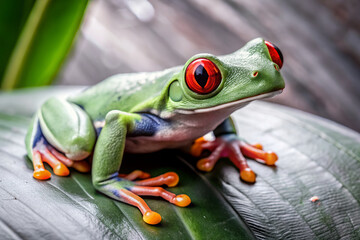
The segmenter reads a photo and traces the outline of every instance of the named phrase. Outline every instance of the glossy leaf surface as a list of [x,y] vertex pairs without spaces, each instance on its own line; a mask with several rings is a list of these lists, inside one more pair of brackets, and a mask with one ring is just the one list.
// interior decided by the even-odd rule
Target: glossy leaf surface
[[[11,94],[0,94],[0,239],[13,238],[37,239],[41,238],[52,239],[72,238],[87,239],[239,239],[259,238],[274,239],[318,239],[356,239],[360,237],[360,138],[359,134],[328,121],[291,109],[272,104],[259,102],[250,105],[234,114],[241,136],[251,142],[261,142],[266,149],[270,149],[278,153],[279,160],[273,169],[250,160],[250,165],[257,174],[257,182],[251,186],[240,181],[238,170],[226,159],[219,162],[212,173],[201,173],[194,168],[196,161],[187,155],[176,151],[163,151],[155,154],[126,157],[122,169],[125,173],[139,168],[155,175],[168,171],[176,171],[180,177],[180,185],[170,190],[176,193],[186,193],[191,197],[193,204],[188,208],[179,208],[157,198],[145,198],[150,207],[162,215],[164,221],[158,226],[149,226],[142,221],[140,212],[135,208],[108,198],[95,191],[92,186],[90,174],[83,174],[73,171],[69,177],[61,177],[53,176],[51,180],[42,182],[32,179],[32,163],[25,157],[24,136],[31,116],[43,101],[50,96],[77,91],[73,88],[52,88],[33,91],[18,91]],[[320,199],[315,202],[308,200],[315,195]]]

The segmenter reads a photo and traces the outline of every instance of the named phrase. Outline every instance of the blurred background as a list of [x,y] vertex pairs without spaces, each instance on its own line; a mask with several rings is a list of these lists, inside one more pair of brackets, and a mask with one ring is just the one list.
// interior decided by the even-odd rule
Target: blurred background
[[[78,4],[72,8],[79,10],[73,14],[72,34],[63,34],[60,27],[52,30],[53,42],[58,41],[62,43],[66,40],[68,44],[64,48],[63,57],[54,64],[55,74],[49,76],[57,85],[92,85],[116,73],[120,73],[161,70],[170,67],[184,64],[188,58],[197,53],[204,52],[220,55],[231,53],[242,47],[248,41],[257,37],[261,37],[276,44],[281,50],[284,56],[284,65],[281,71],[286,81],[286,87],[283,94],[269,100],[285,105],[300,109],[335,121],[360,132],[360,0],[305,0],[301,1],[261,0],[252,1],[242,0],[111,0],[76,1],[72,2],[64,0],[65,5],[53,11],[57,16],[56,21],[66,16],[70,4]],[[58,48],[56,44],[43,51],[47,63],[52,61],[45,54]],[[30,74],[21,73],[18,78],[20,81]],[[33,47],[41,47],[47,44],[33,43]],[[16,63],[16,58],[9,54],[9,59]],[[31,56],[31,48],[24,56]],[[39,72],[45,71],[49,67],[42,67]],[[27,15],[23,13],[24,25]],[[72,35],[66,39],[62,41],[62,37]],[[34,81],[35,73],[29,81]],[[75,42],[71,44],[74,36]]]

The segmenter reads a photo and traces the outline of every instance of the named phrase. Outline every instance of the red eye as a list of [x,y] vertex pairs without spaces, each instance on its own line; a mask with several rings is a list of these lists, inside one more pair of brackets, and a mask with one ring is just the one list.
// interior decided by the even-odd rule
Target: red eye
[[283,64],[283,56],[280,50],[280,49],[270,42],[266,41],[265,42],[265,43],[269,51],[272,61],[275,63],[281,68]]
[[200,94],[206,94],[210,93],[216,89],[219,85],[221,81],[221,75],[220,71],[215,64],[211,61],[207,59],[201,58],[202,59],[197,59],[190,63],[187,68],[185,78],[187,86],[193,91]]

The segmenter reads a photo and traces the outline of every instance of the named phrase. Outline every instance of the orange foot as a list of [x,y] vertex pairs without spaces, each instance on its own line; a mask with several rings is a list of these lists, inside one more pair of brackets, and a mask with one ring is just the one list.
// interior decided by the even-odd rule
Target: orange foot
[[51,173],[44,168],[43,162],[48,163],[52,168],[55,175],[62,176],[68,176],[70,173],[68,167],[72,167],[81,172],[90,172],[90,166],[87,161],[74,161],[69,159],[49,145],[44,143],[43,140],[36,144],[36,145],[33,149],[33,162],[34,170],[33,177],[39,180],[46,180],[51,177]]
[[211,171],[214,167],[217,161],[222,157],[227,157],[239,168],[240,172],[240,178],[244,181],[251,183],[254,183],[256,180],[256,176],[255,174],[248,165],[246,160],[244,156],[254,159],[269,166],[273,166],[278,159],[277,155],[273,152],[266,152],[262,150],[263,148],[261,144],[250,145],[241,140],[235,135],[233,134],[223,135],[224,136],[217,137],[215,141],[207,141],[203,138],[198,138],[192,146],[190,152],[194,156],[199,157],[204,150],[208,150],[212,152],[208,157],[201,159],[197,162],[197,169],[207,172]]
[[[177,195],[166,190],[159,186],[166,185],[172,187],[176,186],[179,181],[178,175],[174,172],[169,172],[153,178],[150,178],[150,174],[143,172],[139,170],[136,170],[131,173],[127,175],[120,174],[119,177],[129,180],[133,181],[129,186],[125,188],[123,185],[121,190],[114,189],[113,190],[111,186],[107,186],[107,190],[110,190],[111,193],[117,192],[115,196],[120,198],[120,200],[137,207],[141,212],[143,216],[143,220],[148,224],[154,225],[161,222],[161,216],[156,212],[152,211],[142,198],[139,196],[156,196],[160,197],[177,206],[182,207],[186,207],[191,203],[191,199],[185,194],[181,194]],[[134,181],[132,180],[139,179],[139,178],[143,180]]]

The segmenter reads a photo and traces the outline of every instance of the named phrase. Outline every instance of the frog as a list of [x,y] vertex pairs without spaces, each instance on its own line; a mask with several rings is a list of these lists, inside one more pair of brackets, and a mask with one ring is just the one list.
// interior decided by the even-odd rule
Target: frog
[[[155,225],[161,222],[161,214],[151,210],[141,196],[158,196],[179,207],[185,207],[192,203],[190,197],[185,194],[175,194],[163,188],[177,186],[179,179],[177,172],[167,172],[152,178],[149,173],[136,169],[128,174],[119,174],[124,153],[140,154],[153,152],[165,149],[188,149],[193,156],[200,158],[195,165],[203,172],[210,172],[220,158],[228,157],[240,173],[240,180],[253,184],[256,180],[256,175],[248,165],[247,158],[251,158],[270,166],[274,166],[278,158],[276,152],[264,151],[261,144],[250,144],[238,136],[237,131],[230,115],[237,110],[256,100],[275,96],[283,91],[285,83],[280,71],[283,64],[283,56],[279,48],[270,42],[259,37],[250,41],[237,51],[226,55],[218,56],[206,53],[193,55],[183,66],[172,67],[162,71],[143,73],[117,74],[106,79],[101,82],[67,98],[52,97],[44,102],[34,116],[25,139],[27,154],[33,164],[33,177],[39,181],[51,179],[51,172],[44,167],[44,163],[49,164],[56,176],[69,176],[71,167],[83,173],[91,171],[92,184],[97,191],[115,200],[135,206],[140,210],[144,223]],[[203,136],[210,132],[214,134],[216,140],[206,140]],[[206,150],[209,154],[201,158]]]

